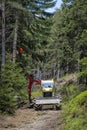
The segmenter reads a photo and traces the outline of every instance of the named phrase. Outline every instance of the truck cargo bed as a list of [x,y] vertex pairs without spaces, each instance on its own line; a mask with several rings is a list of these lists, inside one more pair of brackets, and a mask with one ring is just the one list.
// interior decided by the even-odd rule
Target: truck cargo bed
[[52,97],[50,98],[36,98],[34,101],[35,104],[40,105],[53,104],[60,104],[61,103],[61,99],[60,99],[56,97]]

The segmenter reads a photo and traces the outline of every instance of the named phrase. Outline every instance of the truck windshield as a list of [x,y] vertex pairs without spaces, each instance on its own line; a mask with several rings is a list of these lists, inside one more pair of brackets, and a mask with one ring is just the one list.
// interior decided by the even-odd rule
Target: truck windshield
[[51,83],[43,83],[42,86],[44,88],[52,88],[53,86],[53,84]]

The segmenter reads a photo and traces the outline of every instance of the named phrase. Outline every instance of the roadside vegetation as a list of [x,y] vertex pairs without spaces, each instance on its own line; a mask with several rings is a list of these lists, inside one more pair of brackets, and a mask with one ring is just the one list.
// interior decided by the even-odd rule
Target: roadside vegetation
[[77,129],[82,130],[86,130],[87,128],[87,91],[83,91],[85,92],[82,92],[74,98],[72,100],[71,99],[69,103],[65,105],[64,112],[64,116],[63,114],[65,122],[64,130],[73,130]]
[[[66,81],[66,82],[63,86],[59,87],[58,92],[60,92],[62,96],[62,114],[63,126],[59,128],[61,129],[59,130],[63,129],[64,130],[73,130],[77,129],[82,130],[84,129],[85,130],[87,129],[87,91],[86,86],[82,85],[78,85],[77,81],[76,83],[77,79],[76,78],[74,82],[73,79],[73,78],[72,76],[72,80],[68,80],[68,82],[67,82],[67,78],[70,79],[67,77],[65,81]],[[66,77],[62,78],[65,79],[65,78]]]

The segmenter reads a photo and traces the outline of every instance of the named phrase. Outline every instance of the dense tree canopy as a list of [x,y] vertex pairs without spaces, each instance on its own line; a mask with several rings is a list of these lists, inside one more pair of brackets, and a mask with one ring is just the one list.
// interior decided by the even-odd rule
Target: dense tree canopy
[[[1,105],[4,99],[3,93],[5,90],[7,94],[6,96],[10,95],[9,101],[13,95],[23,95],[23,100],[27,95],[23,93],[24,89],[21,85],[23,84],[26,89],[28,77],[29,74],[34,74],[35,78],[43,79],[52,78],[58,79],[65,74],[75,72],[79,73],[79,83],[83,84],[87,87],[87,36],[86,38],[87,32],[87,4],[86,0],[63,0],[63,3],[60,9],[59,9],[53,14],[46,12],[46,9],[55,5],[56,0],[17,0],[0,0],[0,44],[0,50],[1,54],[0,61],[1,70],[0,75],[1,73],[0,80],[1,85],[0,87],[5,86],[0,93],[2,100],[0,101]],[[0,111],[5,111],[3,104]],[[22,78],[22,84],[20,83]],[[10,112],[10,109],[6,111]],[[15,104],[13,102],[12,106]],[[22,52],[19,51],[22,49]],[[9,88],[8,90],[5,88]],[[6,100],[4,104],[7,102]]]
[[[81,72],[83,67],[81,67],[80,60],[82,60],[84,57],[86,61],[87,53],[87,48],[86,39],[87,41],[86,34],[87,23],[86,20],[87,20],[86,13],[87,15],[86,6],[86,1],[80,1],[76,0],[72,1],[64,1],[64,3],[62,5],[62,9],[57,12],[54,17],[54,25],[52,27],[52,35],[51,40],[52,38],[51,47],[54,47],[54,51],[56,46],[57,50],[52,53],[52,56],[54,52],[54,57],[56,58],[57,66],[59,61],[60,68],[58,69],[65,71],[62,73],[77,71]],[[55,46],[54,45],[55,43]]]
[[[1,55],[0,59],[1,71],[1,78],[0,76],[2,90],[0,94],[2,99],[0,103],[0,104],[4,104],[2,103],[3,101],[6,106],[4,109],[4,105],[1,105],[1,111],[3,111],[6,109],[7,105],[6,104],[7,100],[4,101],[4,97],[3,93],[5,90],[7,94],[6,97],[10,96],[9,97],[8,100],[9,100],[16,95],[21,95],[22,91],[24,91],[27,85],[29,73],[33,73],[36,77],[40,76],[40,68],[42,68],[45,61],[45,45],[49,43],[48,42],[47,39],[50,34],[50,28],[52,24],[51,19],[52,15],[49,14],[45,12],[46,8],[54,6],[55,2],[51,0],[47,1],[44,0],[42,1],[33,0],[32,2],[29,0],[19,0],[15,1],[11,0],[2,0],[0,6],[1,7],[0,14],[1,12],[0,19],[1,17],[0,22],[2,26],[0,31],[1,33],[0,34],[2,38],[0,40],[2,44],[0,44]],[[22,97],[26,97],[27,92],[26,94],[25,92]],[[10,109],[10,101],[8,106]],[[12,111],[9,109],[10,110],[6,110],[8,112]],[[13,104],[11,106],[15,104],[13,102]],[[11,79],[12,76],[12,81]],[[21,85],[22,82],[22,87]]]

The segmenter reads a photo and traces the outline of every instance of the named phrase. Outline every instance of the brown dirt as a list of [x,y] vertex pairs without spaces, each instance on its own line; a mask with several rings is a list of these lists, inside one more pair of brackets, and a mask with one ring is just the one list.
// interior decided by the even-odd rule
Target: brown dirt
[[17,110],[14,116],[0,116],[0,130],[59,130],[59,126],[60,127],[62,123],[61,118],[61,111],[51,110],[50,109],[46,110],[47,109],[40,111],[36,111],[33,109],[26,108],[25,110],[24,108],[22,109]]

